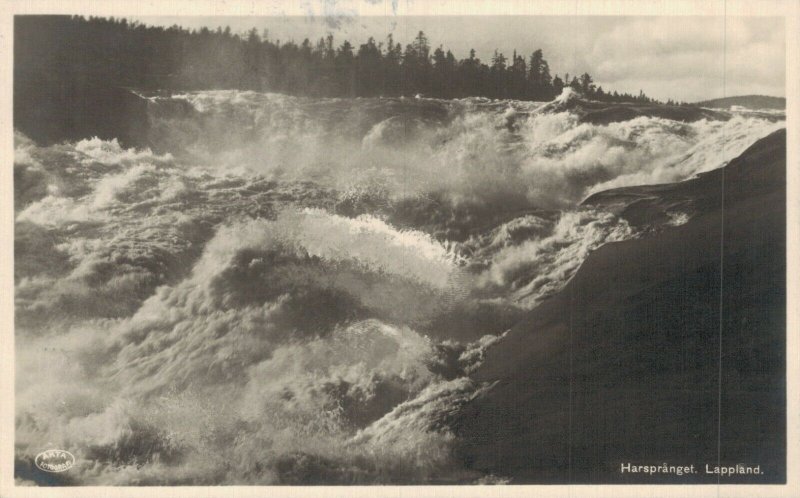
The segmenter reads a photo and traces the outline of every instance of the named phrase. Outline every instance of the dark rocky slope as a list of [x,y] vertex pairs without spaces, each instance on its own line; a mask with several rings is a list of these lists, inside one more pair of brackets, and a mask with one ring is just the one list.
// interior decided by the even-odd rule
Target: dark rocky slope
[[[724,168],[683,183],[620,189],[594,195],[586,203],[612,206],[636,224],[645,223],[678,204],[691,208],[694,217],[687,223],[641,239],[606,245],[590,256],[565,290],[533,311],[487,354],[486,362],[473,375],[479,381],[498,382],[488,394],[469,403],[451,423],[461,440],[458,457],[473,470],[512,478],[511,483],[612,483],[717,482],[717,476],[704,474],[706,463],[759,465],[763,475],[724,477],[721,482],[785,483],[786,404],[785,389],[786,264],[785,165],[786,131],[782,130],[760,140]],[[620,464],[694,464],[699,473],[686,476],[620,474]]]

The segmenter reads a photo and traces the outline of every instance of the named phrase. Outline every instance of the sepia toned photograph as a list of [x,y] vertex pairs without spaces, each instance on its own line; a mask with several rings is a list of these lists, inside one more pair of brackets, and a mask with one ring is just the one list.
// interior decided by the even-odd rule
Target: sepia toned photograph
[[13,407],[13,483],[14,487],[161,486],[500,486],[598,484],[787,485],[787,473],[787,236],[787,19],[776,15],[396,15],[397,3],[376,1],[385,14],[365,16],[331,8],[315,15],[93,15],[81,10],[13,15],[13,214],[13,331]]

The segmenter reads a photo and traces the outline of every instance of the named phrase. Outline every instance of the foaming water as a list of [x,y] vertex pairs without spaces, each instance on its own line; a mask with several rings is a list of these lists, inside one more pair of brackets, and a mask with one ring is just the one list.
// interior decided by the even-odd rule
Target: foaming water
[[[70,478],[77,484],[159,484],[504,482],[502,478],[465,472],[451,456],[455,439],[446,422],[459,407],[492,387],[469,378],[487,350],[529,310],[563,288],[588,255],[601,245],[641,235],[613,213],[578,206],[586,195],[608,187],[682,180],[720,166],[783,123],[740,111],[727,121],[680,122],[646,117],[605,125],[582,124],[577,116],[557,109],[574,95],[553,104],[473,99],[307,99],[249,92],[218,91],[150,98],[152,149],[130,149],[98,138],[41,148],[18,133],[15,148],[16,456],[21,462],[53,445],[77,456]],[[676,212],[662,229],[688,222],[688,215]]]
[[454,200],[482,202],[500,198],[545,208],[565,208],[595,191],[617,186],[678,181],[721,166],[751,144],[784,124],[740,113],[727,121],[702,120],[689,124],[650,116],[606,125],[579,124],[577,116],[567,112],[542,112],[541,104],[515,101],[488,102],[475,99],[452,100],[420,99],[313,99],[249,92],[219,91],[179,95],[150,104],[155,108],[188,102],[192,112],[174,113],[163,111],[154,119],[157,141],[164,150],[192,151],[199,161],[210,161],[217,167],[244,166],[273,178],[313,179],[339,189],[372,180],[381,184],[395,197],[443,190]]

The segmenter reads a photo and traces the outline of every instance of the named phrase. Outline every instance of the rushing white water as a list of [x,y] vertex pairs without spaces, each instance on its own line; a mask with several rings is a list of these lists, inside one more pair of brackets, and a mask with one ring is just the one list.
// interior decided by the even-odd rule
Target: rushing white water
[[[634,229],[613,214],[578,206],[586,195],[610,187],[681,180],[720,166],[784,123],[740,112],[727,121],[680,122],[646,117],[605,125],[587,125],[568,112],[545,113],[541,104],[477,99],[446,101],[419,99],[308,99],[248,92],[216,91],[150,99],[153,150],[130,149],[99,138],[41,148],[18,133],[15,153],[17,380],[16,453],[21,460],[54,446],[76,455],[75,482],[87,484],[349,483],[455,481],[486,479],[460,470],[450,456],[454,437],[442,420],[486,387],[468,379],[485,352],[520,315],[562,288],[591,251],[604,244],[637,236]],[[685,224],[686,214],[677,213],[668,225]]]

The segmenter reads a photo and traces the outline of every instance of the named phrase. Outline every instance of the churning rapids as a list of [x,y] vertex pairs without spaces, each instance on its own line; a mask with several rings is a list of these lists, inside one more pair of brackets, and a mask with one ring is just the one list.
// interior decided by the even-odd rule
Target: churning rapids
[[148,98],[151,148],[124,148],[115,140],[90,139],[42,148],[17,132],[15,148],[16,457],[23,463],[45,449],[61,448],[76,456],[75,468],[54,478],[61,484],[206,484],[502,482],[502,478],[466,472],[451,455],[455,438],[446,423],[462,404],[492,388],[469,378],[487,350],[525,313],[561,289],[591,251],[606,243],[638,237],[687,222],[692,213],[674,212],[664,225],[634,228],[613,214],[580,205],[585,196],[614,187],[679,181],[722,166],[760,138],[784,126],[783,118],[734,109],[726,119],[700,119],[689,123],[648,116],[600,125],[587,123],[569,109],[570,93],[548,104],[512,101],[405,99],[309,99],[249,92],[214,91]]

